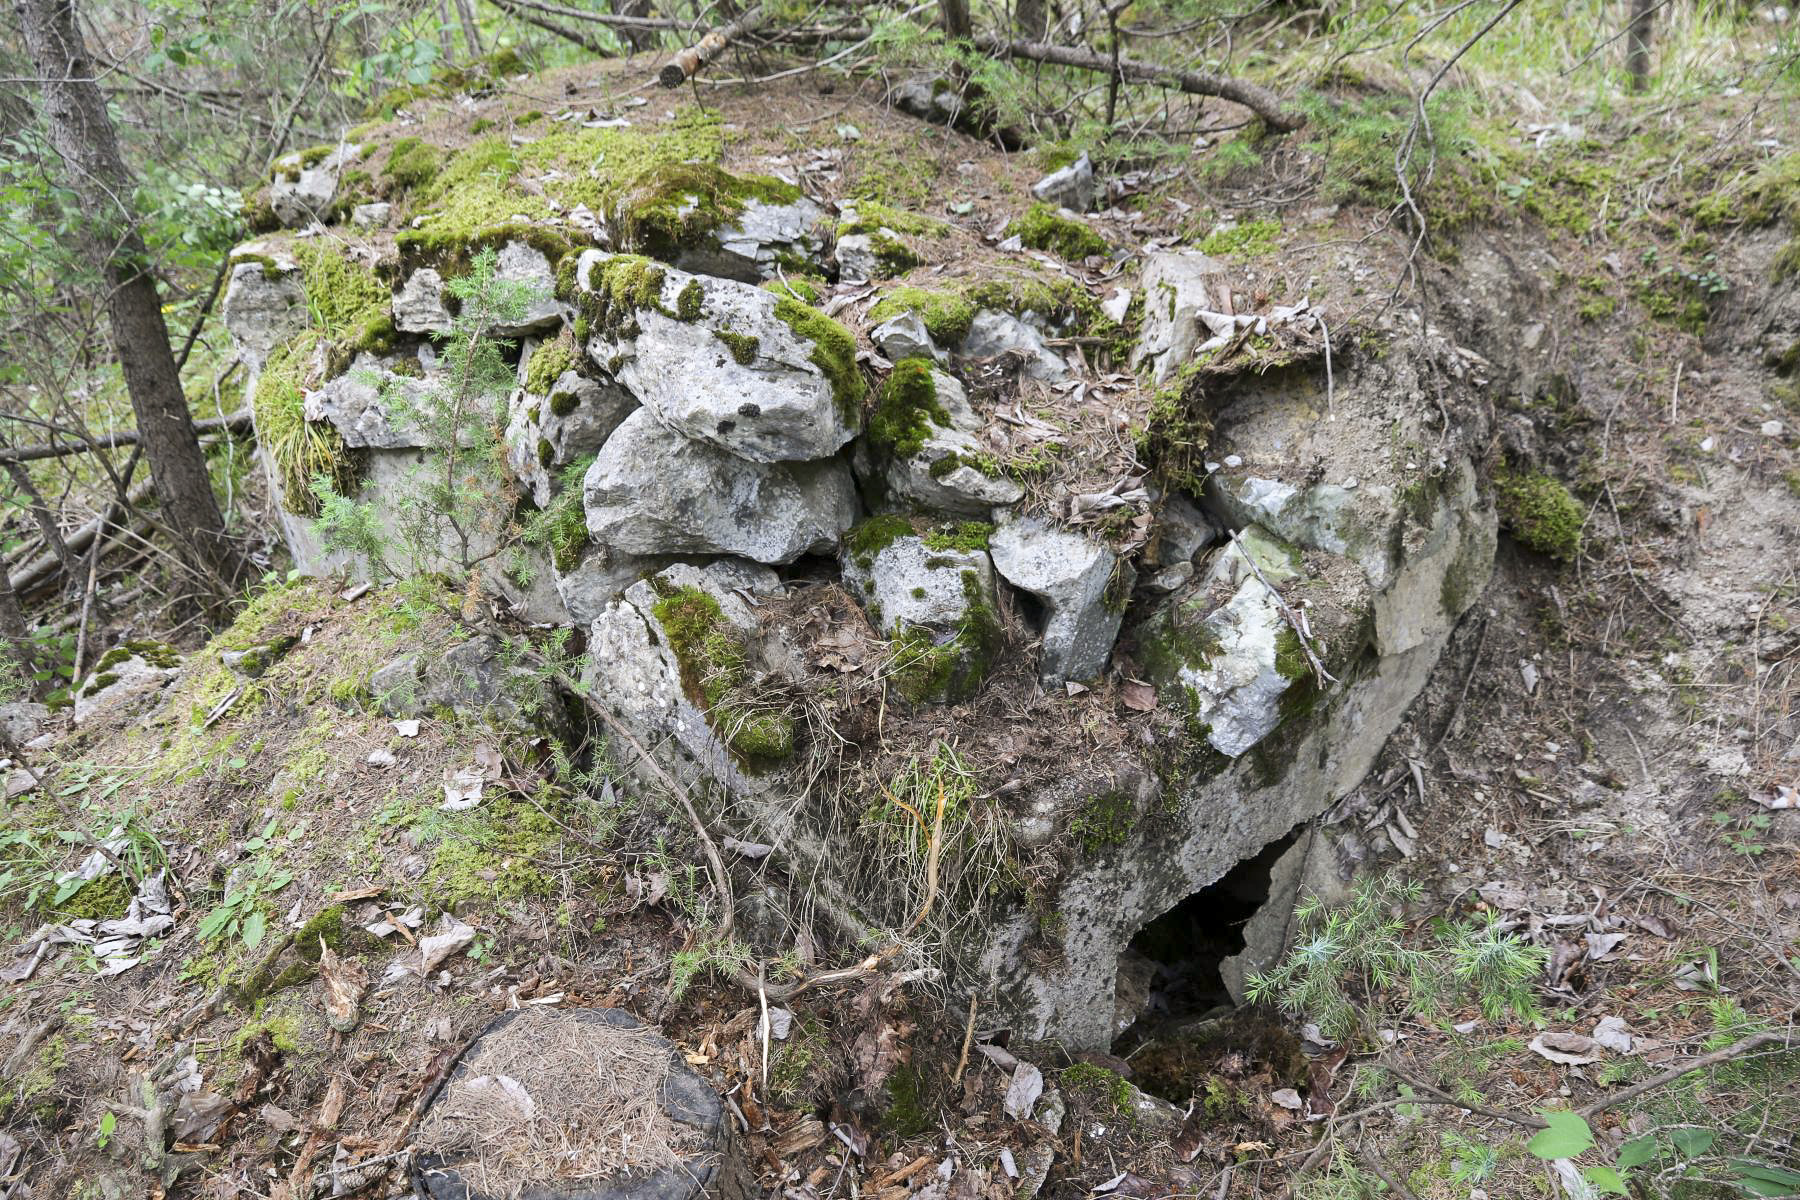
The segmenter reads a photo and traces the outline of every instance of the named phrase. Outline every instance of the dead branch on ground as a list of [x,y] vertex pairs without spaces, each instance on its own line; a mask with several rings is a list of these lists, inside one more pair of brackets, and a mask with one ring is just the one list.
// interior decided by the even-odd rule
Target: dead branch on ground
[[1250,109],[1272,129],[1289,133],[1305,125],[1305,115],[1284,105],[1272,91],[1246,80],[1200,71],[1186,71],[1124,58],[1116,58],[1082,48],[1005,38],[992,34],[981,34],[973,40],[977,48],[1000,57],[1022,58],[1031,61],[1107,73],[1124,82],[1172,88],[1188,94],[1226,99]]
[[688,81],[703,67],[719,55],[734,41],[755,30],[768,19],[768,11],[758,3],[733,21],[708,33],[700,40],[682,51],[661,68],[656,79],[665,88],[677,87]]

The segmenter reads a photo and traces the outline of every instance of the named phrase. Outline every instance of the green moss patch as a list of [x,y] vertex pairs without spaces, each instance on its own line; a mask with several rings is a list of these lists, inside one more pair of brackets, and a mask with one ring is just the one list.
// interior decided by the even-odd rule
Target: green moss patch
[[846,327],[813,308],[790,298],[778,297],[774,316],[789,326],[796,336],[814,344],[809,359],[823,374],[831,387],[834,402],[843,421],[852,426],[860,424],[862,403],[866,393],[866,385],[856,363],[856,338]]
[[910,311],[918,315],[935,342],[946,347],[958,346],[968,335],[977,307],[969,298],[957,292],[936,291],[913,286],[899,286],[888,290],[870,310],[869,319],[872,324],[879,324]]
[[913,535],[916,531],[911,519],[897,514],[885,514],[872,517],[856,525],[846,534],[845,545],[854,562],[865,571],[871,568],[875,558],[898,538]]
[[1091,855],[1126,842],[1135,826],[1137,818],[1136,807],[1130,796],[1121,791],[1113,790],[1091,798],[1084,803],[1070,825],[1070,832],[1086,854]]
[[524,523],[522,538],[528,544],[539,547],[549,554],[557,570],[567,573],[575,569],[588,542],[588,537],[583,500],[583,479],[595,456],[589,455],[566,466],[559,475],[557,489],[549,505],[544,509],[529,516]]
[[55,909],[57,914],[68,919],[111,919],[124,917],[132,897],[132,888],[125,878],[116,872],[110,872],[84,884]]
[[667,590],[651,609],[677,661],[684,692],[706,715],[710,725],[736,754],[752,764],[770,764],[792,755],[795,739],[794,721],[783,712],[750,707],[738,699],[749,675],[743,641],[726,620],[717,600],[702,588],[687,586]]
[[1495,479],[1496,500],[1502,522],[1519,542],[1533,550],[1564,562],[1573,561],[1580,552],[1584,519],[1582,507],[1564,485],[1546,475],[1506,473]]
[[1271,218],[1243,222],[1231,228],[1215,232],[1203,240],[1200,247],[1203,253],[1223,257],[1253,258],[1273,253],[1278,247],[1276,239],[1281,230],[1280,222]]
[[870,234],[884,228],[895,233],[927,237],[942,236],[950,232],[952,227],[944,221],[899,209],[875,200],[858,200],[846,217],[837,223],[836,234],[840,237],[855,234]]
[[355,490],[359,467],[337,430],[328,423],[311,423],[304,418],[302,385],[311,359],[320,342],[320,334],[308,330],[275,350],[265,364],[251,399],[258,442],[269,457],[281,486],[283,507],[300,516],[315,516],[319,505],[310,487],[314,478],[324,475],[339,493],[348,494]]
[[1108,245],[1105,239],[1083,222],[1060,214],[1054,206],[1039,202],[1007,225],[1004,232],[1007,237],[1018,236],[1026,247],[1053,253],[1072,261],[1107,254]]
[[571,339],[560,336],[555,339],[541,343],[533,352],[527,366],[523,382],[524,390],[535,395],[548,395],[559,378],[578,364],[578,351]]
[[1703,228],[1767,225],[1781,219],[1800,225],[1800,152],[1789,151],[1766,160],[1753,171],[1733,179],[1702,198],[1694,208],[1695,222]]
[[896,363],[880,392],[868,425],[868,442],[877,453],[903,459],[913,457],[921,452],[934,427],[950,428],[949,414],[937,396],[932,364],[926,358],[911,358]]
[[821,289],[823,281],[803,276],[789,275],[785,277],[768,281],[760,286],[780,297],[792,299],[809,306],[818,306],[825,297]]
[[726,346],[735,362],[741,366],[748,366],[755,362],[760,348],[760,339],[754,335],[743,334],[728,330],[713,330],[714,337]]
[[1144,427],[1138,436],[1138,456],[1169,489],[1200,495],[1207,473],[1205,462],[1213,427],[1209,407],[1205,402],[1200,379],[1200,364],[1190,362],[1153,395]]
[[928,531],[923,536],[922,540],[926,549],[940,553],[957,551],[968,552],[982,552],[988,549],[993,529],[992,523],[970,520]]
[[956,703],[973,696],[989,673],[1004,640],[999,619],[975,572],[967,569],[960,574],[967,608],[947,640],[929,629],[901,625],[893,630],[894,663],[890,678],[899,694],[912,705],[939,702]]
[[685,249],[706,243],[712,233],[741,214],[752,198],[772,205],[797,202],[801,194],[797,188],[771,176],[735,176],[712,162],[659,162],[640,173],[612,200],[611,213],[623,235],[624,243],[635,249],[672,262]]
[[382,171],[382,181],[389,195],[395,195],[424,186],[434,179],[443,163],[444,155],[438,148],[415,137],[407,137],[394,142]]
[[351,261],[331,244],[318,240],[298,244],[293,251],[300,268],[311,324],[328,338],[353,352],[365,350],[382,354],[392,349],[396,335],[391,316],[391,294],[387,285],[371,270]]

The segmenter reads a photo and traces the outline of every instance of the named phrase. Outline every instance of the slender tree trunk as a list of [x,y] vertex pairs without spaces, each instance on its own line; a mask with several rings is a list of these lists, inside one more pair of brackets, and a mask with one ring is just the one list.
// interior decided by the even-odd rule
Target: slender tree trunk
[[[625,28],[617,31],[619,36],[627,43],[633,53],[655,46],[658,36],[656,32],[650,30]],[[647,17],[652,15],[652,0],[612,0],[611,9],[615,14],[628,16]]]
[[438,0],[437,10],[438,14],[438,36],[440,57],[447,68],[454,59],[454,44],[448,3],[444,0]]
[[186,536],[190,555],[229,584],[235,580],[242,560],[226,533],[183,391],[148,254],[132,208],[133,182],[121,156],[115,133],[86,48],[78,32],[72,0],[17,0],[16,7],[28,51],[41,81],[42,102],[52,145],[67,166],[67,181],[80,195],[88,224],[86,232],[108,286],[107,309],[115,355],[119,360],[165,522]]
[[463,34],[471,59],[480,59],[484,54],[484,50],[475,16],[474,8],[471,0],[455,0],[457,11]]
[[1632,91],[1642,91],[1648,81],[1656,4],[1656,0],[1633,0],[1630,22],[1627,31],[1627,45],[1625,67]]

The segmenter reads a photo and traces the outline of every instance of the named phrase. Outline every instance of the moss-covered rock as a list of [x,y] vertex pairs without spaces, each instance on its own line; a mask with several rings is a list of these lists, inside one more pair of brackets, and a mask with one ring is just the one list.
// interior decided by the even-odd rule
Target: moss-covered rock
[[1564,485],[1544,474],[1506,472],[1495,479],[1496,501],[1502,523],[1520,543],[1542,554],[1564,562],[1572,562],[1580,553],[1585,514],[1580,504]]
[[682,685],[690,700],[705,714],[709,724],[733,751],[750,764],[768,765],[791,756],[795,742],[794,720],[784,711],[757,707],[742,693],[749,676],[743,638],[727,621],[717,599],[702,587],[690,585],[670,588],[656,601],[652,611],[679,666]]
[[1106,240],[1083,221],[1061,214],[1053,205],[1037,203],[1007,225],[1004,232],[1007,237],[1018,236],[1024,246],[1053,253],[1071,261],[1107,254],[1108,246]]

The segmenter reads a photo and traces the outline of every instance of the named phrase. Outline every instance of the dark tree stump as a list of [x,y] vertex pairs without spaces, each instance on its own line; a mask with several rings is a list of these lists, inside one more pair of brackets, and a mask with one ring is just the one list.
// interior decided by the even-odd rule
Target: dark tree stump
[[[658,1038],[669,1054],[670,1066],[662,1094],[663,1110],[675,1122],[696,1132],[700,1145],[679,1166],[522,1189],[517,1200],[754,1200],[759,1191],[719,1096],[688,1065],[673,1044]],[[415,1197],[427,1200],[510,1200],[505,1194],[475,1191],[463,1178],[457,1167],[469,1159],[444,1154],[422,1145],[408,1168]],[[485,1038],[503,1029],[522,1014],[516,1011],[502,1014],[466,1045],[427,1103],[425,1113],[443,1100],[451,1085],[466,1074],[467,1060]],[[636,1018],[616,1008],[566,1009],[556,1015],[571,1022],[595,1022],[633,1030],[644,1028]]]

